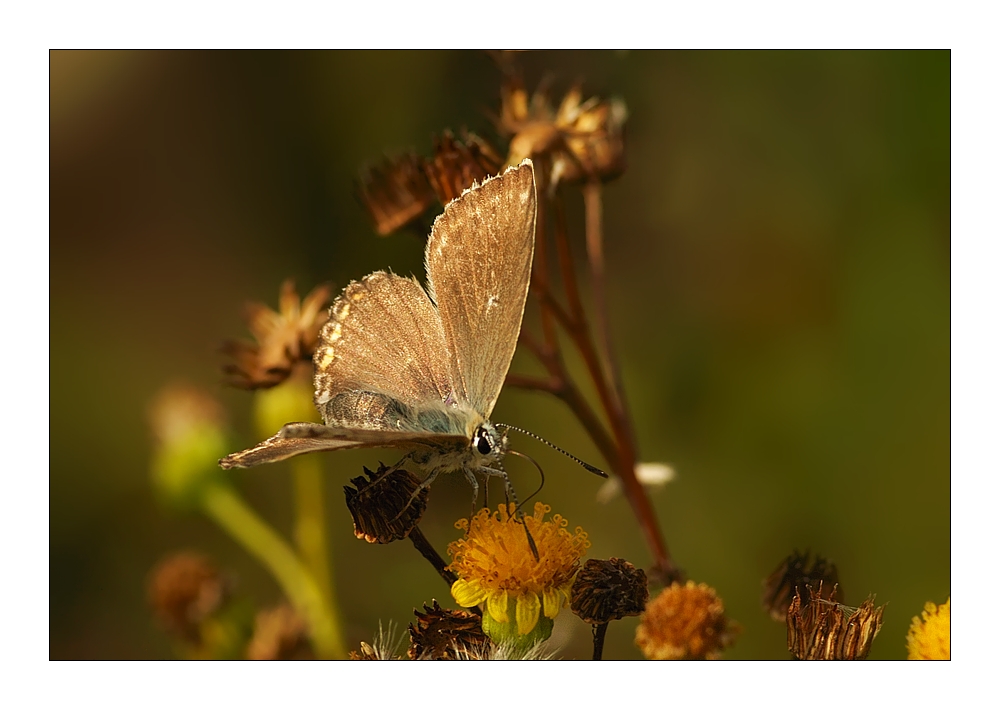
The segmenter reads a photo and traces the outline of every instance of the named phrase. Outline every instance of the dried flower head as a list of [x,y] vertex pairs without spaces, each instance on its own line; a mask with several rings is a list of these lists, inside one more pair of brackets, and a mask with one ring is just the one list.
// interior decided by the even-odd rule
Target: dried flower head
[[196,645],[201,643],[200,625],[207,618],[219,610],[228,595],[228,588],[215,565],[206,556],[193,552],[180,552],[165,558],[151,571],[148,582],[148,599],[157,619],[168,632]]
[[468,611],[443,609],[436,600],[432,600],[433,606],[423,605],[424,613],[414,610],[417,622],[409,624],[410,643],[407,654],[411,660],[456,660],[462,657],[481,657],[487,654],[493,642],[482,632],[482,619],[480,615]]
[[937,605],[931,602],[927,602],[921,617],[913,617],[911,626],[907,635],[908,660],[950,660],[950,598],[942,605]]
[[807,587],[818,589],[823,585],[834,594],[833,601],[843,602],[842,590],[838,586],[839,580],[836,566],[825,558],[818,555],[810,565],[810,554],[808,549],[804,555],[796,550],[784,560],[778,567],[763,583],[762,604],[775,621],[784,622],[790,605],[797,590],[804,594]]
[[[484,508],[469,521],[461,520],[455,526],[467,530],[465,538],[449,544],[448,551],[453,560],[449,568],[460,578],[452,585],[452,594],[459,605],[469,607],[484,604],[483,629],[497,644],[507,641],[528,647],[551,635],[552,621],[568,601],[574,577],[579,567],[581,556],[590,545],[587,534],[578,526],[573,534],[567,530],[568,522],[558,514],[548,521],[542,519],[551,510],[550,506],[536,502],[533,515],[519,520],[515,515],[515,505],[501,505],[495,514]],[[537,559],[527,536],[533,540]]]
[[412,152],[393,158],[387,158],[381,163],[363,171],[357,186],[358,197],[373,219],[378,235],[385,236],[416,220],[438,201],[425,172],[423,159]]
[[590,559],[584,564],[572,586],[571,605],[572,612],[588,623],[596,625],[630,616],[639,615],[644,611],[649,595],[646,576],[644,572],[625,560],[613,557],[607,560]]
[[836,595],[836,589],[824,594],[821,586],[818,591],[807,587],[809,600],[807,604],[803,604],[803,592],[796,592],[787,615],[788,648],[798,660],[862,660],[868,656],[872,642],[881,628],[884,605],[876,608],[871,596],[858,608],[849,607],[832,600]]
[[315,658],[308,641],[308,631],[304,620],[290,605],[283,604],[276,607],[259,611],[256,616],[253,635],[247,648],[246,655],[249,660],[303,660]]
[[354,478],[350,482],[357,488],[344,487],[347,504],[353,518],[356,537],[371,543],[387,544],[406,537],[419,522],[426,508],[430,488],[420,489],[420,479],[414,474],[404,469],[388,467],[382,463],[375,473],[364,467],[367,480],[363,477]]
[[435,204],[446,205],[475,183],[500,173],[504,161],[489,143],[475,134],[463,130],[460,141],[448,130],[434,140],[433,158],[427,160],[413,153],[385,159],[380,165],[364,170],[358,184],[358,196],[372,217],[378,233],[384,236],[416,222]]
[[511,136],[508,159],[508,164],[517,164],[526,157],[538,159],[546,156],[551,159],[550,184],[553,188],[561,182],[573,183],[597,179],[608,181],[620,176],[625,170],[624,145],[624,127],[628,113],[623,100],[601,101],[595,97],[583,102],[580,86],[575,86],[566,94],[557,109],[553,109],[546,91],[540,88],[529,100],[521,81],[515,76],[510,76],[504,83],[501,94],[501,110],[497,128],[505,135]]
[[683,584],[676,582],[662,591],[647,607],[636,633],[636,643],[647,658],[658,660],[713,660],[719,658],[723,650],[732,644],[740,627],[725,616],[723,603],[714,589],[703,583],[696,585],[692,580]]
[[440,202],[445,205],[458,197],[475,183],[481,183],[489,176],[497,175],[503,167],[503,160],[489,143],[471,132],[463,131],[462,140],[456,140],[451,131],[445,131],[440,138],[434,138],[434,158],[424,163],[425,173]]
[[316,287],[301,302],[291,279],[282,284],[279,300],[279,311],[275,312],[263,303],[249,303],[245,309],[245,317],[249,328],[257,342],[229,341],[223,347],[223,352],[235,360],[224,367],[230,384],[245,389],[271,388],[289,378],[296,364],[309,362],[315,350],[320,329],[329,317],[325,308],[331,297],[331,287],[325,284]]

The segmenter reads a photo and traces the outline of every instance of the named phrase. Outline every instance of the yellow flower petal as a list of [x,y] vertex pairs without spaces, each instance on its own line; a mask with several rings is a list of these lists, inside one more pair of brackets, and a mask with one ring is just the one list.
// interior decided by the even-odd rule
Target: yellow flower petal
[[525,635],[534,629],[538,622],[541,606],[537,594],[529,592],[521,595],[517,598],[516,609],[516,617],[519,634]]
[[487,599],[487,613],[498,621],[503,622],[509,621],[508,608],[508,595],[506,590],[500,590],[489,595]]
[[452,585],[451,592],[454,598],[459,605],[465,607],[471,607],[476,606],[487,598],[487,592],[474,580],[459,579]]
[[558,613],[562,606],[563,596],[560,590],[556,588],[544,589],[542,599],[543,603],[544,615],[549,618],[554,619]]

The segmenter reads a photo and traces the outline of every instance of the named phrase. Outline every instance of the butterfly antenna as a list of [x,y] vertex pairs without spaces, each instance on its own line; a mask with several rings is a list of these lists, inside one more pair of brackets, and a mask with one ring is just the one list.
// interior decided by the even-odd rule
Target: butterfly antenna
[[602,470],[589,464],[558,446],[533,433],[515,426],[499,423],[495,426],[504,428],[506,430],[513,430],[526,435],[539,441],[558,451],[576,462],[588,471],[603,478],[608,478],[608,474]]
[[539,472],[541,480],[539,487],[530,495],[524,501],[525,504],[540,492],[544,486],[545,479],[544,472],[540,465],[533,458],[526,454],[513,450],[511,450],[507,453],[518,456],[527,460],[534,465]]

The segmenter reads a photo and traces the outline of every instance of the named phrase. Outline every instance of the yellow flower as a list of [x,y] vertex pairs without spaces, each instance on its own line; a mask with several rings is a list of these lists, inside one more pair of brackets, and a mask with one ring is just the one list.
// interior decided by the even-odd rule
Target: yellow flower
[[[448,551],[454,561],[449,568],[460,578],[452,585],[452,594],[458,604],[467,608],[483,604],[483,629],[496,643],[516,641],[522,644],[534,644],[550,636],[553,619],[568,602],[581,555],[590,545],[587,535],[579,526],[572,534],[567,530],[568,522],[558,514],[549,521],[542,520],[552,507],[536,502],[533,516],[524,516],[523,523],[514,517],[515,506],[501,505],[496,513],[484,508],[470,521],[460,520],[455,527],[467,530],[465,538],[449,544]],[[537,559],[529,542],[528,533],[537,551]]]
[[927,602],[921,617],[913,617],[911,626],[907,636],[908,660],[950,660],[950,598],[942,605],[938,606],[931,602]]
[[635,641],[646,657],[655,660],[679,660],[683,659],[706,660],[718,659],[723,649],[731,645],[740,629],[739,625],[725,616],[723,603],[714,589],[703,583],[697,585],[690,580],[685,584],[676,582],[664,590],[648,605],[636,633]]

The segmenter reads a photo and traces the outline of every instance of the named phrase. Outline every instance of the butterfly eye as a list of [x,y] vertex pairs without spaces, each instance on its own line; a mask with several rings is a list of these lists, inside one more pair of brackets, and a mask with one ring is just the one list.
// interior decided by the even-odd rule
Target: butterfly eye
[[492,448],[488,437],[486,431],[480,428],[475,439],[475,446],[479,453],[484,456],[489,455],[492,450]]

